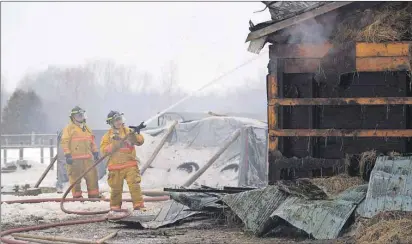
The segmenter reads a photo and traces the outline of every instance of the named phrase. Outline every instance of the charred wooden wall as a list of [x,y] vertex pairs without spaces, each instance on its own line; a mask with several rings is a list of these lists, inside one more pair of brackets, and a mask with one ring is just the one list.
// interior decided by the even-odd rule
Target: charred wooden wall
[[[278,52],[270,52],[270,61],[268,66],[269,76],[276,80],[276,88],[271,87],[268,81],[268,101],[273,97],[286,98],[326,98],[399,97],[411,97],[412,92],[410,71],[403,69],[394,68],[395,71],[380,70],[379,65],[370,68],[375,72],[364,72],[365,67],[356,68],[356,58],[345,58],[345,56],[357,56],[352,52],[356,48],[354,45],[346,47],[345,55],[339,56],[338,52],[331,59],[341,58],[336,63],[323,60],[326,64],[323,72],[313,68],[301,67],[297,65],[288,68],[285,57],[279,57],[279,48],[272,45],[271,50],[277,48]],[[279,137],[269,136],[269,184],[279,179],[286,179],[292,177],[309,177],[318,175],[320,170],[333,174],[336,170],[329,167],[340,167],[347,155],[357,155],[366,151],[375,150],[385,154],[394,151],[402,153],[412,152],[412,147],[409,137],[335,137],[311,137],[289,136]],[[269,130],[274,129],[337,129],[356,130],[367,129],[371,130],[390,129],[412,129],[412,122],[410,116],[412,112],[411,106],[403,104],[393,105],[379,105],[367,106],[354,104],[352,105],[332,105],[310,106],[301,105],[285,106],[268,106],[268,122]],[[312,57],[306,57],[310,63],[314,63]],[[315,67],[321,68],[322,60]],[[300,167],[295,161],[301,159]],[[277,88],[276,92],[270,91]]]

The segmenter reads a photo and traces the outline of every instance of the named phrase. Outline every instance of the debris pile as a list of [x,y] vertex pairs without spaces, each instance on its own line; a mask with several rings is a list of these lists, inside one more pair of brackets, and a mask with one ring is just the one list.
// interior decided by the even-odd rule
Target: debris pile
[[124,224],[137,225],[142,228],[158,228],[185,221],[191,221],[219,216],[225,218],[236,216],[243,224],[245,230],[259,237],[265,237],[273,235],[279,236],[279,229],[290,228],[297,234],[304,234],[312,239],[325,240],[337,239],[344,235],[341,239],[350,238],[357,243],[389,243],[400,240],[412,243],[412,214],[405,211],[412,211],[412,199],[409,184],[404,184],[410,180],[408,177],[412,168],[412,156],[379,156],[372,171],[370,181],[367,185],[362,179],[342,175],[321,179],[300,179],[288,181],[278,181],[273,185],[262,188],[244,188],[236,187],[214,188],[203,186],[197,189],[174,188],[164,188],[170,192],[171,199],[156,216],[146,217],[131,217],[118,221]]

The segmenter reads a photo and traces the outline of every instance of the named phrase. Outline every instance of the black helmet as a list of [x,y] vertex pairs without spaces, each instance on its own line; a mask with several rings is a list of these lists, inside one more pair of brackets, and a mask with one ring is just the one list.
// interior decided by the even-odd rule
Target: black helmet
[[123,113],[117,112],[119,111],[112,111],[114,110],[110,111],[108,115],[107,116],[106,123],[110,125],[111,125],[113,121],[120,118],[121,119],[123,119]]
[[85,122],[86,117],[85,115],[86,111],[78,106],[75,106],[71,111],[70,117],[73,121],[74,117],[74,115],[81,114],[84,116],[83,122]]

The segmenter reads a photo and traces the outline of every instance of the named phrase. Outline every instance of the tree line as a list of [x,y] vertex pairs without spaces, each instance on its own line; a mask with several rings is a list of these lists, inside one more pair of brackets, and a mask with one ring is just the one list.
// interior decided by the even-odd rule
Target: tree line
[[[130,66],[120,65],[110,61],[97,61],[73,67],[63,67],[51,66],[47,69],[36,73],[29,73],[20,81],[16,89],[6,101],[3,87],[4,79],[2,75],[2,111],[1,130],[2,134],[15,133],[28,133],[32,132],[45,133],[54,133],[62,129],[68,122],[71,108],[78,105],[85,109],[88,117],[87,121],[92,128],[101,129],[106,129],[105,119],[109,110],[118,110],[124,113],[128,124],[139,123],[152,116],[187,95],[177,85],[178,78],[177,66],[173,61],[163,70],[159,78],[145,71],[139,71]],[[248,87],[244,88],[232,89],[225,95],[219,96],[212,94],[192,98],[193,102],[188,102],[177,107],[175,111],[203,112],[213,110],[233,112],[255,113],[266,114],[266,96],[264,75],[263,70],[262,75],[249,82],[259,84],[253,88]]]

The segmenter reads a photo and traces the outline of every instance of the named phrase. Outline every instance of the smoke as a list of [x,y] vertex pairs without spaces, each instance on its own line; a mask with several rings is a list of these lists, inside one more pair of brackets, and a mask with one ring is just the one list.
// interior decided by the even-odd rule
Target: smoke
[[298,43],[324,43],[328,41],[334,29],[333,27],[338,18],[338,14],[335,12],[330,12],[318,19],[314,18],[305,21],[290,28],[287,32],[289,36],[288,41],[289,44]]

